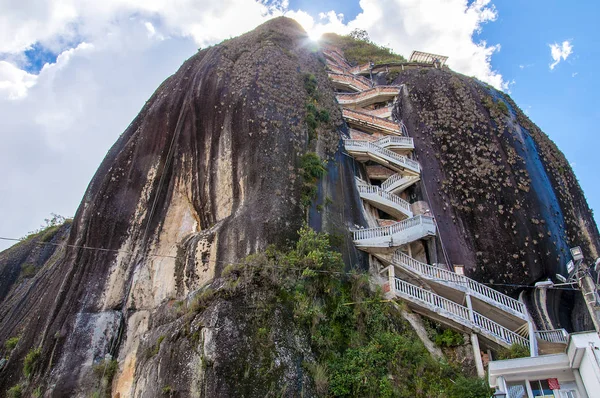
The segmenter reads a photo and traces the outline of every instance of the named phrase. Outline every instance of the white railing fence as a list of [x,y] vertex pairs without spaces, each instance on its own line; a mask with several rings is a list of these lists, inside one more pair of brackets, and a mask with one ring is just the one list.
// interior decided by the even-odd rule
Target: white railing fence
[[404,200],[398,196],[387,192],[376,186],[358,182],[357,185],[359,193],[368,194],[373,194],[392,202],[402,209],[406,213],[412,213],[410,207],[410,203]]
[[435,229],[435,224],[432,217],[420,215],[393,224],[388,226],[362,229],[353,231],[353,236],[355,241],[359,240],[390,236],[416,226],[425,225],[431,226]]
[[348,139],[343,141],[346,149],[350,150],[354,149],[372,153],[377,155],[400,166],[410,169],[420,174],[420,164],[417,162],[405,156],[397,154],[372,142],[363,140],[356,140]]
[[464,287],[477,295],[482,296],[492,301],[519,313],[525,319],[527,319],[527,313],[523,303],[467,277],[462,275],[427,264],[420,262],[401,252],[397,251],[392,258],[393,263],[409,268],[422,275],[432,279],[436,279],[455,283]]
[[[472,312],[472,319],[468,308],[454,302],[422,288],[416,286],[395,277],[395,292],[401,297],[424,303],[426,307],[430,307],[443,310],[460,320],[462,324],[472,328],[476,327],[488,334],[502,341],[507,345],[518,344],[528,347],[529,343],[527,339],[515,333],[484,316],[476,312]],[[446,317],[448,315],[437,312]]]
[[400,145],[405,146],[410,148],[414,148],[414,142],[413,138],[408,137],[392,136],[387,136],[374,141],[372,142],[375,144],[384,147],[390,145]]
[[567,344],[568,340],[568,332],[564,329],[556,329],[558,330],[553,330],[535,331],[535,336],[540,340],[553,343],[562,343]]

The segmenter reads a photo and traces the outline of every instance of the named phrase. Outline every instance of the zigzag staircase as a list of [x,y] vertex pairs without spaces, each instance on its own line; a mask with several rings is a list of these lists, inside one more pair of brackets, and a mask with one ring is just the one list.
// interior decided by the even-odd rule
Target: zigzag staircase
[[415,311],[457,330],[479,336],[491,347],[499,348],[519,344],[530,348],[532,356],[537,355],[538,344],[542,351],[557,350],[566,345],[567,334],[564,330],[542,331],[534,332],[533,325],[523,303],[471,279],[447,269],[421,262],[410,256],[411,246],[416,241],[426,242],[435,238],[437,231],[435,219],[399,196],[420,180],[421,165],[411,157],[415,145],[403,123],[391,120],[393,103],[401,92],[402,86],[375,86],[361,75],[370,74],[374,66],[370,63],[352,67],[336,48],[329,47],[324,51],[330,79],[339,91],[336,96],[345,120],[350,127],[351,139],[343,139],[346,152],[358,161],[367,163],[367,169],[379,167],[376,178],[382,178],[381,167],[392,174],[380,184],[372,185],[367,175],[367,180],[357,179],[356,187],[367,212],[380,211],[393,219],[383,220],[385,225],[374,225],[376,217],[370,216],[370,227],[352,231],[355,246],[369,253],[385,267],[381,272],[387,274],[383,286],[390,296],[401,298]]

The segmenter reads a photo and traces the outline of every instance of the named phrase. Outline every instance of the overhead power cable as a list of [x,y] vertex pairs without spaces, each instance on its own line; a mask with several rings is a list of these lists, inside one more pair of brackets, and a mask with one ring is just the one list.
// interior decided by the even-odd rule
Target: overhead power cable
[[[284,269],[294,271],[303,271],[308,268],[293,268],[285,265],[267,264],[252,264],[240,262],[233,262],[218,260],[207,261],[209,262],[230,265],[237,265],[251,267],[258,267]],[[108,252],[132,254],[135,252],[129,251],[88,246],[72,245],[38,241],[34,244],[58,246],[62,246],[87,250],[95,250]],[[519,284],[497,283],[492,283],[478,282],[484,285],[493,286],[513,287],[518,288],[538,288],[534,286]],[[311,272],[323,274],[342,275],[356,275],[356,272],[320,270],[310,268]],[[153,257],[159,257],[176,259],[180,259],[181,257],[169,255],[155,254],[150,253],[146,256]],[[545,289],[558,290],[578,291],[577,289],[565,287],[548,287]],[[13,241],[23,241],[24,239],[0,237],[0,240]],[[441,279],[433,279],[433,281],[438,281],[442,282],[447,280]]]

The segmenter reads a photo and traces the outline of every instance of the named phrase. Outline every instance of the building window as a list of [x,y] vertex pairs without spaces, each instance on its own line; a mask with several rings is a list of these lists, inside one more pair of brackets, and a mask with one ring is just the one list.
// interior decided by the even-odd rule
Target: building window
[[508,382],[507,385],[508,394],[508,398],[528,398],[527,391],[525,384],[525,382]]
[[563,398],[576,398],[578,397],[576,391],[574,390],[561,390],[560,393],[560,397]]
[[530,385],[532,390],[533,397],[555,398],[553,392],[549,387],[547,380],[536,380],[534,381],[530,381]]

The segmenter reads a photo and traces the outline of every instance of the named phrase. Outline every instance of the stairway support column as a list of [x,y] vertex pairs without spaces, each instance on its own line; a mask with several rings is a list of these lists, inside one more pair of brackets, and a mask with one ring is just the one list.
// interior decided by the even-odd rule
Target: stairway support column
[[395,295],[395,269],[393,265],[389,265],[388,268],[388,280],[391,296],[394,297]]
[[528,322],[528,326],[530,349],[530,356],[532,357],[536,357],[538,356],[538,352],[537,337],[536,337],[533,323],[531,319],[529,319]]
[[471,333],[471,341],[473,349],[473,353],[477,371],[477,373],[480,378],[484,378],[485,376],[485,369],[484,369],[478,337],[475,333]]
[[[478,337],[475,333],[471,333],[470,337],[473,349],[473,353],[476,367],[478,376],[481,378],[485,377],[485,369],[484,369]],[[475,325],[475,321],[472,303],[470,294],[466,293],[465,298],[466,303],[469,313],[469,317],[472,324]]]
[[466,293],[465,295],[465,299],[466,305],[468,309],[470,321],[474,324],[475,324],[475,322],[471,297],[469,293]]

